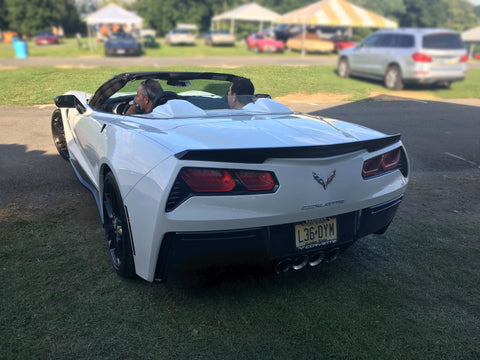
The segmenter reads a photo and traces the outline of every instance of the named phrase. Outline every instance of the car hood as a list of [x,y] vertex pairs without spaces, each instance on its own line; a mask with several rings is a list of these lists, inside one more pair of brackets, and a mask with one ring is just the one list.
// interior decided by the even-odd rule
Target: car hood
[[145,136],[154,141],[164,148],[168,149],[174,154],[187,150],[276,148],[327,145],[347,143],[384,137],[385,134],[357,125],[337,120],[293,114],[276,116],[251,115],[211,118],[207,119],[203,118],[168,120],[152,120],[142,121],[142,125],[126,121],[122,123],[127,126],[134,127]]

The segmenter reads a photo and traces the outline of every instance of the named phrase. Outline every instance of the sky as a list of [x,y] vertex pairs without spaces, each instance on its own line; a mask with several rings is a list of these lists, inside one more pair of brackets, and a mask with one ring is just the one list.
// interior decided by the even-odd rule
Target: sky
[[480,0],[468,0],[475,5],[480,5]]

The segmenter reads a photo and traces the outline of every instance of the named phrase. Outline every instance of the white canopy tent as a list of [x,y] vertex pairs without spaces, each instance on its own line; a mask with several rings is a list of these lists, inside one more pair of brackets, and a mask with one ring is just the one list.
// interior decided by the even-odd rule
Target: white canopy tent
[[471,57],[473,54],[473,50],[475,46],[476,43],[480,43],[480,26],[467,30],[466,31],[462,33],[462,38],[465,43],[469,44],[469,53]]
[[214,25],[221,21],[230,21],[230,31],[233,35],[235,32],[235,21],[258,22],[259,24],[259,30],[260,32],[263,28],[264,23],[274,24],[273,23],[277,17],[281,16],[279,14],[261,6],[255,3],[249,3],[236,8],[216,16],[212,18],[212,29],[216,29]]
[[93,47],[97,44],[91,41],[93,35],[96,31],[96,27],[105,24],[109,25],[116,24],[140,31],[143,25],[143,19],[134,13],[114,4],[110,4],[103,7],[82,19],[87,23],[88,34],[90,46]]

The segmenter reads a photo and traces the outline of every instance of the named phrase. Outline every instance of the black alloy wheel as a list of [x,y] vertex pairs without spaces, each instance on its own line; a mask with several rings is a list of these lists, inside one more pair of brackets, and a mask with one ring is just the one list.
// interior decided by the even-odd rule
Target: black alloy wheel
[[57,150],[60,155],[64,160],[69,161],[69,154],[64,129],[61,112],[60,109],[55,109],[52,115],[51,122],[51,128],[54,144]]
[[135,269],[129,232],[128,222],[124,206],[118,186],[112,173],[108,172],[104,180],[103,201],[104,225],[107,246],[109,253],[111,262],[114,268],[119,275],[126,278],[132,278],[135,274]]

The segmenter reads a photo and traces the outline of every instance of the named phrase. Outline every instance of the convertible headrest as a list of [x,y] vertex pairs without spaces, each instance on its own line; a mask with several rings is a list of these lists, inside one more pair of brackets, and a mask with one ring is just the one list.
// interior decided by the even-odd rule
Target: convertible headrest
[[153,102],[152,107],[153,108],[157,107],[157,106],[165,104],[168,101],[174,99],[178,99],[179,97],[175,92],[169,91],[163,91],[156,95],[156,96]]
[[167,118],[177,118],[200,117],[204,117],[207,115],[205,111],[185,100],[172,99],[172,100],[168,102],[153,109],[152,113],[154,117]]

